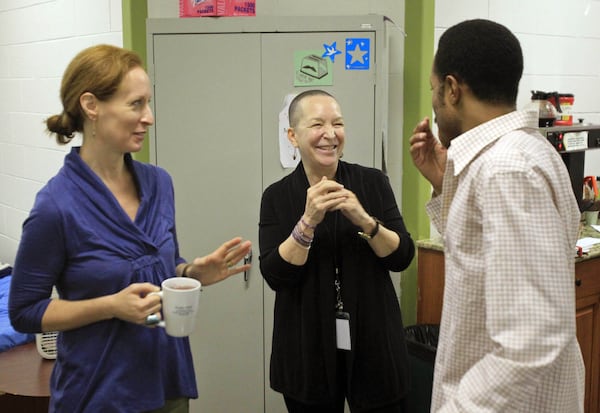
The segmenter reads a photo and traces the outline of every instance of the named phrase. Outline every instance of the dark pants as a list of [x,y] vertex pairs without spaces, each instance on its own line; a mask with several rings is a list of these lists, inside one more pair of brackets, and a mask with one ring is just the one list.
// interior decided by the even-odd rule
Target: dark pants
[[[285,403],[289,413],[344,413],[344,400],[342,397],[341,402],[337,401],[333,403],[316,405],[305,404],[294,400],[284,396]],[[368,410],[360,410],[360,413],[402,413],[407,411],[403,407],[404,402],[401,402],[390,405]],[[351,407],[351,412],[357,412],[357,410]]]
[[[289,413],[344,413],[344,404],[347,392],[346,385],[347,381],[345,351],[338,351],[336,377],[337,375],[335,398],[333,402],[322,404],[308,404],[295,400],[284,395],[284,400]],[[351,405],[349,406],[352,413],[403,413],[408,411],[402,406],[405,406],[405,400],[385,406],[366,410],[358,409]]]
[[166,404],[161,408],[153,410],[147,413],[189,413],[189,398],[178,398],[176,399],[166,400]]

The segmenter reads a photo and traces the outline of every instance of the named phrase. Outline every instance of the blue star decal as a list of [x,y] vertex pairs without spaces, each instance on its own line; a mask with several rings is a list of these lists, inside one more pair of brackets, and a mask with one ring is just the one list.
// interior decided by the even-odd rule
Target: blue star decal
[[346,63],[345,65],[347,70],[369,70],[370,66],[370,38],[346,38]]
[[325,51],[322,55],[321,57],[329,57],[333,63],[334,61],[335,63],[335,55],[340,54],[341,54],[341,51],[337,50],[336,42],[333,42],[331,45],[323,44]]

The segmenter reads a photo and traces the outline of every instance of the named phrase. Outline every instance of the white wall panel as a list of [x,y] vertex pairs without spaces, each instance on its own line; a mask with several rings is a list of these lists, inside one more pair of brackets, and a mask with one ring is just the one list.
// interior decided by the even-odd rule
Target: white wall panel
[[115,32],[122,32],[123,29],[122,8],[121,0],[110,0],[110,31]]
[[[0,111],[0,148],[1,148],[2,143],[7,143],[9,140],[9,116],[7,112],[4,112]],[[0,172],[2,172],[2,165],[0,165]],[[0,151],[0,155],[2,153],[1,149]]]
[[[13,263],[20,235],[21,223],[28,214],[37,191],[60,167],[68,147],[59,147],[53,138],[46,133],[44,120],[51,114],[60,112],[61,106],[59,96],[60,81],[68,62],[83,48],[99,43],[122,45],[122,21],[121,0],[0,0],[0,91],[0,174],[0,261]],[[74,144],[81,144],[80,138],[76,138]]]
[[79,0],[74,2],[74,7],[73,22],[72,26],[74,33],[81,35],[101,33],[109,32],[112,30],[111,25],[111,0]]
[[488,6],[488,1],[476,0],[437,0],[435,4],[435,26],[446,28],[463,20],[478,18],[487,18],[489,13]]
[[0,46],[0,78],[4,78],[9,76],[9,51],[8,47],[4,46]]
[[13,110],[17,108],[22,110],[22,103],[20,97],[20,81],[17,79],[0,79],[0,89],[2,92],[2,97],[0,100],[0,112],[8,112],[9,110]]
[[10,174],[16,177],[24,176],[26,167],[25,166],[25,157],[24,155],[25,147],[13,144],[7,144],[2,147],[3,153],[3,159],[4,167],[6,171],[10,171]]
[[[0,208],[0,248],[5,247],[6,249],[6,241],[8,238],[1,234],[5,234],[7,233],[6,220],[6,212],[8,208]],[[0,262],[2,262],[1,259]]]
[[17,144],[30,148],[36,147],[47,148],[55,147],[54,141],[46,134],[44,120],[47,116],[41,114],[37,114],[21,112],[14,112],[10,114],[9,123],[10,130],[9,134],[11,138],[10,143]]
[[[29,167],[27,171],[23,176],[34,181],[42,183],[46,182],[57,173],[62,166],[68,147],[62,147],[55,150],[47,150],[39,148],[32,148],[24,154],[24,160],[27,165],[38,165],[34,168]],[[46,137],[46,139],[51,139],[50,137]]]
[[[6,175],[4,181],[7,185],[3,188],[11,188],[10,192],[10,196],[3,199],[3,203],[8,206],[14,208],[24,211],[29,211],[33,197],[43,185],[37,182],[19,177],[17,177],[10,175]],[[8,260],[1,259],[4,263]]]
[[57,81],[60,85],[60,79],[54,78],[37,78],[35,79],[24,79],[20,80],[21,88],[20,92],[23,105],[22,111],[32,113],[57,112],[61,110],[60,104],[59,93],[57,86]]
[[10,208],[4,209],[6,220],[5,232],[7,236],[13,239],[20,239],[22,232],[22,224],[29,214],[21,210]]
[[0,12],[20,8],[25,8],[45,3],[51,2],[56,0],[0,0]]

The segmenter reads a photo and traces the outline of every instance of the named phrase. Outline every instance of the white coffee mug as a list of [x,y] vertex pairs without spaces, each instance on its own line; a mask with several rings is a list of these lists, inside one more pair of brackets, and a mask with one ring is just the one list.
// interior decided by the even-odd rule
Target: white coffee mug
[[162,311],[163,320],[156,325],[164,328],[169,335],[175,337],[182,337],[190,335],[194,331],[198,310],[199,300],[201,289],[201,282],[193,278],[179,277],[165,279],[161,284],[162,290],[151,294],[160,296],[162,301]]

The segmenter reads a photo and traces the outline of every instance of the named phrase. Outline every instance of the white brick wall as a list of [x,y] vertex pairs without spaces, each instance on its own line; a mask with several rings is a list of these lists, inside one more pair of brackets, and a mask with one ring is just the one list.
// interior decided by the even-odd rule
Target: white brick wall
[[[446,28],[463,20],[475,18],[487,18],[503,24],[513,31],[520,40],[524,55],[524,75],[520,85],[517,107],[521,108],[530,101],[531,90],[554,91],[574,94],[575,102],[573,107],[574,119],[583,118],[586,123],[600,124],[600,0],[435,0],[435,42]],[[585,174],[600,176],[600,149],[586,152]]]
[[574,116],[583,118],[590,122],[600,123],[600,31],[600,1],[596,0],[454,0],[437,0],[435,24],[436,30],[436,41],[446,28],[462,20],[473,18],[487,18],[505,25],[515,33],[520,40],[525,58],[524,76],[521,83],[518,102],[520,107],[530,101],[531,89],[575,94]]
[[60,80],[67,64],[78,51],[93,44],[106,43],[122,46],[122,21],[121,0],[0,0],[0,262],[13,263],[21,232],[21,224],[28,214],[36,193],[50,177],[56,173],[62,164],[67,147],[60,147],[45,132],[44,118],[61,111],[59,96]]

